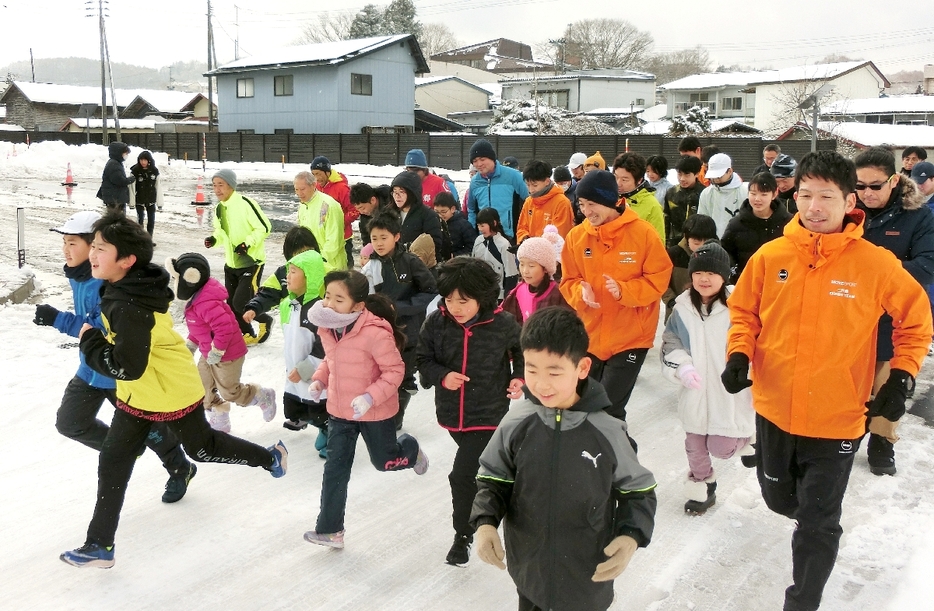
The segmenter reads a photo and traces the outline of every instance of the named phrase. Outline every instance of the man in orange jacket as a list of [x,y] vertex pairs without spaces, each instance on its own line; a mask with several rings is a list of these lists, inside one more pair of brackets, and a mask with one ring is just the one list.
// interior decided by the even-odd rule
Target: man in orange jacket
[[[856,172],[853,162],[832,151],[806,154],[798,166],[796,176],[798,214],[785,226],[784,235],[763,246],[749,261],[729,300],[732,324],[728,338],[728,361],[721,380],[731,394],[751,385],[757,417],[757,473],[764,500],[770,509],[798,521],[792,540],[794,584],[786,589],[784,611],[816,610],[835,561],[842,530],[840,523],[842,503],[855,454],[867,429],[895,441],[895,428],[905,409],[905,400],[924,359],[932,330],[931,311],[924,291],[891,253],[862,239],[864,213],[856,209]],[[874,371],[876,323],[883,309],[894,318],[892,374],[869,403]],[[751,362],[752,380],[747,379]]]
[[626,407],[647,352],[653,345],[658,323],[661,297],[668,287],[673,266],[655,229],[624,204],[617,207],[618,197],[616,180],[609,171],[595,170],[585,174],[576,187],[585,221],[572,229],[567,235],[561,258],[563,273],[560,290],[565,299],[583,321],[590,338],[590,355],[593,360],[590,376],[603,383],[612,405],[606,412],[625,421]]

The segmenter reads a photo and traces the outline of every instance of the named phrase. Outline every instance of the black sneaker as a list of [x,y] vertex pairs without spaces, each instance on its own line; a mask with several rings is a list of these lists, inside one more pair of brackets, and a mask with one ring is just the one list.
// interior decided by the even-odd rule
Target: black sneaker
[[162,497],[162,502],[167,503],[174,503],[182,499],[186,495],[188,484],[192,478],[197,474],[197,468],[195,463],[189,463],[189,469],[183,474],[170,477],[165,487],[165,491]]
[[289,430],[296,431],[300,431],[305,429],[308,425],[307,421],[297,420],[287,420],[283,423],[283,427]]
[[870,472],[876,476],[889,475],[893,476],[897,473],[894,457],[871,457],[869,462]]
[[716,501],[715,491],[717,486],[716,482],[707,483],[707,499],[702,502],[692,500],[688,500],[685,504],[684,509],[687,514],[694,515],[703,515]]
[[446,563],[455,566],[461,566],[467,564],[469,559],[469,552],[473,539],[472,535],[458,535],[454,536],[454,541],[446,557]]
[[747,468],[756,468],[757,464],[757,451],[756,444],[749,444],[755,451],[753,454],[743,455],[740,457],[742,465]]
[[259,329],[257,337],[257,343],[263,343],[269,338],[273,323],[272,318],[267,322],[258,322]]

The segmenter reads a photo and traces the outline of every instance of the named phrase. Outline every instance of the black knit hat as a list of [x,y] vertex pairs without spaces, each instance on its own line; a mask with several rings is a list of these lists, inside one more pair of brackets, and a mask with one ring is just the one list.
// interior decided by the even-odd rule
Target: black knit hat
[[310,170],[320,170],[326,174],[330,174],[331,170],[331,164],[328,158],[323,156],[319,156],[314,158],[310,165]]
[[209,264],[205,257],[197,253],[186,253],[175,259],[167,258],[165,267],[169,271],[176,289],[176,295],[178,299],[186,301],[205,285],[210,277],[210,269]]
[[572,176],[567,166],[559,166],[554,169],[553,174],[553,178],[554,182],[569,182],[572,180]]
[[785,154],[781,154],[774,160],[770,169],[772,176],[776,178],[794,178],[797,167],[797,161],[789,155]]
[[721,276],[725,282],[729,281],[731,274],[731,265],[730,258],[726,251],[716,242],[708,242],[692,253],[689,261],[688,270],[689,274],[699,271],[707,271],[715,273]]
[[614,175],[608,171],[604,170],[594,170],[585,174],[582,179],[578,182],[576,189],[576,194],[579,199],[585,199],[598,204],[613,208],[617,208],[617,204],[619,199],[618,192],[618,187]]
[[469,159],[471,163],[477,158],[486,158],[496,160],[497,158],[496,153],[491,143],[484,139],[478,139],[471,147],[469,154]]

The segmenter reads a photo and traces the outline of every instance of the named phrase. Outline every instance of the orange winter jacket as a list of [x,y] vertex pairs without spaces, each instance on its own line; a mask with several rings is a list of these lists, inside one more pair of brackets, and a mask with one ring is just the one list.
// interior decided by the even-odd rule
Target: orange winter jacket
[[848,215],[842,233],[814,234],[801,225],[797,213],[784,229],[784,235],[762,246],[750,259],[729,300],[732,326],[728,338],[728,353],[742,352],[750,357],[753,400],[756,411],[785,432],[805,437],[855,440],[866,432],[866,410],[874,375],[876,324],[884,309],[896,321],[893,336],[895,348],[891,366],[917,376],[932,336],[931,308],[925,292],[893,254],[862,239],[864,214],[857,209]]
[[[626,350],[652,347],[658,325],[660,299],[668,286],[673,266],[664,246],[653,226],[640,218],[628,205],[619,218],[595,228],[588,219],[568,232],[561,257],[563,274],[559,290],[583,321],[590,338],[589,352],[603,360]],[[599,308],[592,308],[583,302],[581,283],[586,281],[592,286]],[[604,273],[617,281],[621,289],[620,299],[615,301],[607,290]]]
[[572,205],[561,187],[553,183],[551,189],[543,195],[535,198],[531,197],[526,198],[519,217],[516,235],[517,243],[521,243],[526,237],[541,237],[544,233],[545,226],[551,224],[556,226],[561,237],[565,237],[574,225]]

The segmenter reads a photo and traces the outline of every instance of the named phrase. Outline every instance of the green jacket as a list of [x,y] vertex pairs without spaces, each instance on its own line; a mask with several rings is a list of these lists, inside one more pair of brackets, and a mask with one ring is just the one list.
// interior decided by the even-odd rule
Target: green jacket
[[653,193],[642,187],[634,194],[626,199],[626,204],[632,208],[642,220],[649,222],[655,229],[664,244],[665,242],[665,222],[663,210]]
[[298,224],[309,229],[315,237],[320,249],[320,253],[331,269],[338,270],[348,269],[348,265],[344,243],[344,213],[339,203],[329,195],[317,190],[309,202],[300,202],[298,208]]
[[[258,204],[234,191],[228,199],[217,204],[213,220],[214,228],[213,236],[217,246],[222,246],[225,250],[225,265],[233,269],[240,269],[256,264],[264,264],[266,257],[264,241],[271,231],[271,224]],[[234,249],[241,243],[247,244],[247,255],[238,255]]]

